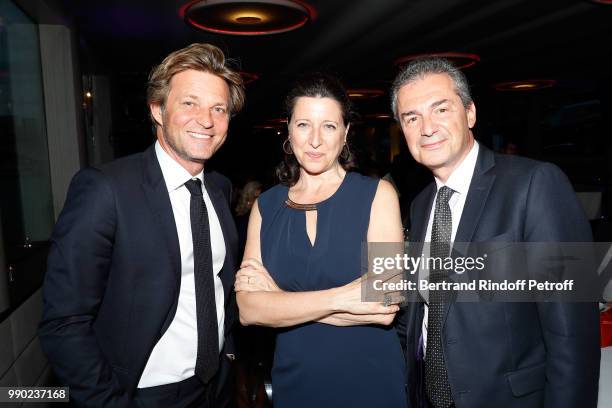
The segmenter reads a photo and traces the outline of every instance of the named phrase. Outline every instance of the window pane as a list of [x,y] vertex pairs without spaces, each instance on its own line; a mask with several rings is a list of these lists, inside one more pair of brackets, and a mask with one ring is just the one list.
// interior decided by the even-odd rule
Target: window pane
[[38,26],[11,1],[1,1],[0,6],[0,189],[2,198],[0,202],[0,221],[3,239],[6,271],[10,268],[12,280],[9,284],[11,303],[14,306],[39,285],[44,271],[44,261],[47,243],[54,222],[51,190],[42,83]]

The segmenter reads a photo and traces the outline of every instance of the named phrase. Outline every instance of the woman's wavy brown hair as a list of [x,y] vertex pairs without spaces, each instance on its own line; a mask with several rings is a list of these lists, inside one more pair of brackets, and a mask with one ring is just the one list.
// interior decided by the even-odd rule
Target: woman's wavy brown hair
[[[297,99],[301,97],[330,98],[338,102],[341,108],[344,125],[348,127],[354,114],[352,110],[352,103],[345,88],[337,78],[331,75],[323,73],[314,73],[303,76],[294,83],[289,92],[285,100],[285,107],[289,124],[291,120]],[[283,160],[276,168],[276,175],[281,183],[290,187],[296,184],[300,176],[300,165],[294,155],[285,153]],[[355,167],[354,159],[347,142],[345,149],[347,153],[338,157],[338,161],[343,168],[348,171]]]

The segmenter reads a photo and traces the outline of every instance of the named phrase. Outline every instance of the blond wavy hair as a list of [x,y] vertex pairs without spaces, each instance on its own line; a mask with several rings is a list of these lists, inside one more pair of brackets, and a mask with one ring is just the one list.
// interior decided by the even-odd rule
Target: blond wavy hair
[[[214,45],[203,43],[194,43],[182,49],[173,52],[166,57],[160,64],[153,68],[149,76],[147,91],[147,105],[158,105],[164,108],[170,87],[170,82],[174,75],[187,70],[193,70],[207,72],[224,79],[228,86],[230,95],[229,109],[232,116],[238,113],[245,104],[245,93],[243,80],[239,73],[228,67],[231,62],[226,59],[222,51]],[[156,122],[151,118],[154,124]]]

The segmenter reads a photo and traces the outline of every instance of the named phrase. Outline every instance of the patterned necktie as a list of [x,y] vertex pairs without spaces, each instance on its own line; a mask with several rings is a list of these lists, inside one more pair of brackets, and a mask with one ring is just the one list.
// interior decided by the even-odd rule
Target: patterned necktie
[[192,231],[196,306],[198,343],[195,374],[203,383],[208,383],[218,370],[219,364],[218,323],[216,309],[214,283],[212,255],[209,223],[207,209],[203,198],[201,182],[199,179],[191,179],[184,184],[191,194],[190,203],[190,214]]
[[[443,354],[442,341],[442,324],[445,302],[448,301],[447,292],[443,291],[430,291],[429,296],[427,335],[427,346],[425,362],[426,388],[427,395],[435,408],[446,408],[452,406],[453,401]],[[438,190],[432,228],[430,258],[444,258],[450,255],[450,245],[452,230],[452,219],[449,201],[454,192],[450,187],[443,186]],[[435,269],[430,272],[430,282],[442,282],[448,277],[447,271]]]

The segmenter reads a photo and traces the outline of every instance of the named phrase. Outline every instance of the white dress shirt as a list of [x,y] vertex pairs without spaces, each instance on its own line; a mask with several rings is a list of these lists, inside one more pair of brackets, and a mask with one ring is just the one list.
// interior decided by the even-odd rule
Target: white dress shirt
[[[203,172],[194,177],[176,161],[169,156],[157,142],[155,146],[156,154],[169,195],[178,235],[181,260],[181,281],[176,313],[167,330],[156,344],[150,355],[139,382],[138,388],[150,387],[178,382],[194,376],[197,351],[197,328],[193,249],[190,215],[190,193],[184,185],[188,180],[198,178],[203,182]],[[219,274],[223,266],[226,253],[225,243],[220,223],[205,186],[202,183],[203,196],[207,209],[210,228],[215,294],[219,341],[219,350],[223,348],[224,334],[224,290]]]
[[[437,188],[436,195],[430,213],[424,242],[431,243],[431,236],[434,214],[437,198],[437,191],[444,185],[455,191],[448,202],[451,210],[452,224],[451,242],[454,242],[462,214],[473,175],[478,155],[479,147],[478,143],[475,141],[473,146],[468,154],[460,164],[451,174],[445,183],[435,178]],[[423,345],[424,353],[426,352],[427,334],[428,306],[424,305],[424,316],[422,326]]]

